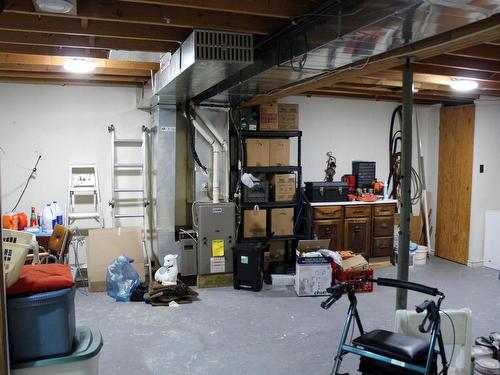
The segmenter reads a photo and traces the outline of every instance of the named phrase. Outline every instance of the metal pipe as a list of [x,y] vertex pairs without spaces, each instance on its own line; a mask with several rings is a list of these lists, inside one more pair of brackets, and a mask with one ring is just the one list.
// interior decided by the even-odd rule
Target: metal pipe
[[209,143],[212,148],[213,156],[213,168],[212,177],[213,203],[219,203],[220,197],[219,170],[219,157],[221,150],[219,143],[202,127],[192,115],[191,120],[194,127],[205,140]]
[[[412,148],[412,123],[413,101],[413,75],[410,57],[405,57],[405,68],[403,72],[403,112],[402,135],[401,164],[401,197],[400,220],[399,243],[397,269],[397,279],[408,281],[409,261],[410,223],[410,218],[412,206],[411,201],[411,170]],[[396,309],[406,309],[407,305],[407,290],[398,288],[396,296]]]
[[224,202],[229,202],[229,170],[230,166],[229,155],[229,148],[227,143],[223,136],[219,132],[208,118],[199,110],[199,107],[195,106],[191,101],[191,109],[196,115],[199,119],[206,127],[219,143],[221,145],[224,156],[224,193],[223,198]]

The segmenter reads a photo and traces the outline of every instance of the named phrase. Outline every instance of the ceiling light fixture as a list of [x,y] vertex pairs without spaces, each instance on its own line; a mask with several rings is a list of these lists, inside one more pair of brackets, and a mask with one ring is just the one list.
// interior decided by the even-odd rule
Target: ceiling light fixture
[[64,69],[69,72],[79,74],[84,74],[92,72],[96,68],[96,64],[93,60],[89,59],[79,58],[70,58],[65,61],[64,65]]
[[33,2],[38,11],[50,13],[66,14],[73,13],[76,7],[73,1],[67,0],[33,0]]
[[478,88],[478,83],[479,82],[470,80],[454,79],[456,80],[452,80],[449,84],[452,89],[459,91],[470,91],[474,90]]

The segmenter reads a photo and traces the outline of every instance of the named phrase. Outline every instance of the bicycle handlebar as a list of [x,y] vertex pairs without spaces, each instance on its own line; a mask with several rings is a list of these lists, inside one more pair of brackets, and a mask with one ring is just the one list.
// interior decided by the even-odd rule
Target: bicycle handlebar
[[346,287],[346,284],[342,283],[343,284],[338,284],[332,287],[327,288],[327,292],[332,294],[330,296],[326,301],[321,302],[321,307],[326,310],[330,308],[335,302],[341,298]]
[[436,288],[429,287],[421,284],[405,281],[395,279],[383,278],[378,278],[372,280],[379,285],[384,286],[393,287],[411,290],[422,293],[434,296],[441,295],[443,294]]

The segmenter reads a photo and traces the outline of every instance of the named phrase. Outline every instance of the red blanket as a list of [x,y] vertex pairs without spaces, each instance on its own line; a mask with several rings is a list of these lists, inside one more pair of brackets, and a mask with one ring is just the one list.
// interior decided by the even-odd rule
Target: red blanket
[[21,272],[19,280],[13,285],[7,289],[7,295],[11,296],[15,295],[45,292],[68,288],[72,287],[75,283],[71,273],[71,269],[70,265],[62,264],[40,264],[38,265],[24,265]]

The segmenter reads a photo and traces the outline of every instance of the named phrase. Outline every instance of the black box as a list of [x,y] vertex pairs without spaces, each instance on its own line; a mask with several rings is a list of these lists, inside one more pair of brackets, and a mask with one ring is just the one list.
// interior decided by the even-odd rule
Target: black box
[[348,188],[348,184],[345,182],[306,182],[305,185],[306,196],[310,202],[334,202],[347,201]]
[[364,161],[352,161],[352,174],[356,176],[357,188],[371,188],[371,183],[375,180],[376,176],[376,162]]
[[269,245],[249,243],[238,243],[233,249],[233,273],[234,289],[247,288],[256,291],[261,291],[263,284],[264,252],[268,250]]
[[264,180],[255,184],[253,188],[250,188],[244,185],[243,186],[243,203],[265,203],[269,202],[269,181]]

